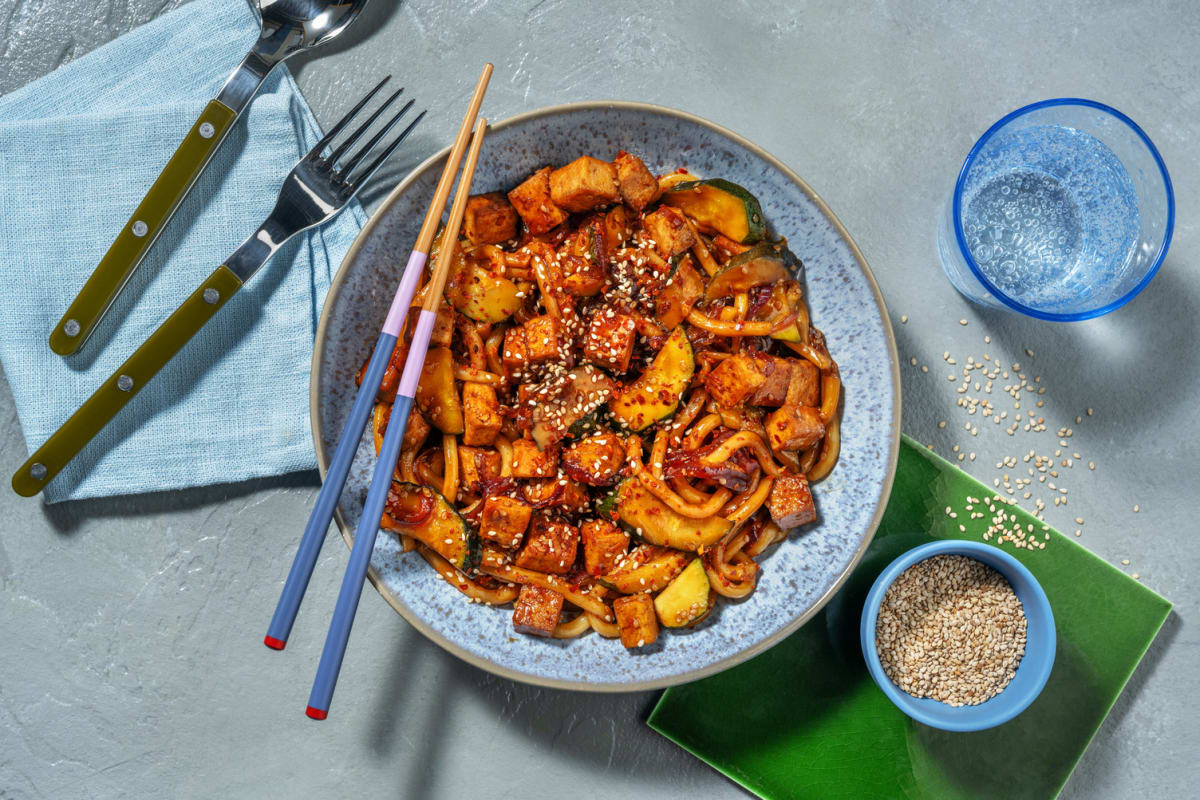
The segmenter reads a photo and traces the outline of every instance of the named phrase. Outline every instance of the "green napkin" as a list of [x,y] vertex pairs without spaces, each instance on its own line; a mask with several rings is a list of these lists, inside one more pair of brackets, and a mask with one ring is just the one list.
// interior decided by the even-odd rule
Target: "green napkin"
[[[863,560],[839,594],[802,629],[761,656],[716,676],[666,691],[649,718],[649,725],[753,792],[767,798],[1050,798],[1059,792],[1170,611],[1172,604],[1053,529],[1043,551],[1011,550],[1041,582],[1054,611],[1058,637],[1055,667],[1042,694],[1023,714],[998,728],[976,733],[948,733],[913,722],[890,703],[865,670],[858,635],[863,599],[877,575],[899,554],[933,539],[980,538],[990,519],[947,518],[945,507],[964,508],[966,497],[989,498],[992,490],[906,437],[902,442],[896,479],[880,528]],[[1032,524],[1041,538],[1041,522],[1019,510],[1021,524]]]

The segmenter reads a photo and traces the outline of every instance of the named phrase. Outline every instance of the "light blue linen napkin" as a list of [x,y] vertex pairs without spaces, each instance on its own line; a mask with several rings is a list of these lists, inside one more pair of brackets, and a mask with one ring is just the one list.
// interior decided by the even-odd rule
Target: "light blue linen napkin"
[[[320,139],[319,127],[286,68],[280,67],[267,82],[84,349],[66,360],[48,350],[47,336],[194,121],[256,39],[258,22],[245,0],[194,0],[0,100],[0,357],[30,452],[42,443],[270,212],[279,186],[294,162]],[[317,319],[334,271],[366,219],[354,203],[335,220],[287,245],[43,493],[47,502],[232,482],[315,467],[308,413],[308,381]],[[5,464],[6,475],[20,465]]]

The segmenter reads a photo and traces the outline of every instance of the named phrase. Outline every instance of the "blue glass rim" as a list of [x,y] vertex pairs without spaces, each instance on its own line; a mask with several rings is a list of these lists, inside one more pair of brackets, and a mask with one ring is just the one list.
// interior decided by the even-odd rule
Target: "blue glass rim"
[[[1175,202],[1172,183],[1164,161],[1148,135],[1128,116],[1106,104],[1082,98],[1065,97],[1045,100],[1027,105],[1010,112],[988,128],[967,154],[955,184],[952,203],[953,224],[958,247],[970,270],[989,292],[1008,307],[1035,318],[1050,321],[1081,321],[1104,315],[1124,305],[1144,289],[1157,272],[1166,256],[1172,239],[1175,214]],[[1085,311],[1067,314],[1048,312],[1023,304],[1000,290],[983,274],[970,253],[961,224],[962,194],[967,175],[977,156],[993,135],[1012,121],[1031,112],[1045,108],[1065,105],[1076,105],[1097,109],[1119,120],[1137,134],[1152,156],[1160,171],[1167,197],[1167,217],[1162,244],[1153,264],[1137,284],[1123,296],[1103,306]]]
[[[971,732],[989,729],[1009,721],[1023,712],[1036,700],[1047,683],[1055,662],[1057,632],[1052,608],[1043,588],[1029,570],[1013,555],[994,545],[978,541],[958,539],[939,539],[910,549],[896,558],[877,576],[866,597],[860,619],[860,645],[867,670],[878,687],[898,709],[917,722],[951,732]],[[1001,573],[1016,591],[1018,576],[1030,591],[1021,600],[1027,619],[1039,621],[1049,642],[1048,646],[1034,650],[1035,637],[1030,636],[1017,671],[1028,670],[1034,680],[1015,695],[1011,683],[998,695],[981,705],[954,707],[945,704],[951,718],[934,716],[923,705],[929,702],[941,706],[937,701],[916,698],[899,687],[886,675],[875,646],[875,630],[884,595],[899,575],[912,566],[938,555],[961,555],[981,561]]]

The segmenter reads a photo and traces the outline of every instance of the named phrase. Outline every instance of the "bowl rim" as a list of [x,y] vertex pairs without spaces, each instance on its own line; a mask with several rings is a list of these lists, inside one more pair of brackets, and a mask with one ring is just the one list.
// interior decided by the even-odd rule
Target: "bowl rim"
[[[889,429],[887,465],[873,515],[865,535],[843,571],[817,601],[803,614],[766,639],[707,666],[659,678],[637,682],[595,683],[550,678],[511,669],[468,652],[425,623],[388,589],[372,565],[368,570],[368,579],[385,601],[404,619],[427,638],[465,662],[496,675],[519,682],[549,688],[608,693],[642,691],[678,685],[716,674],[747,660],[774,646],[811,619],[840,589],[861,560],[878,529],[891,492],[899,455],[901,411],[901,384],[897,346],[889,314],[877,282],[858,245],[823,199],[797,174],[770,153],[736,133],[699,116],[661,105],[633,101],[591,100],[544,106],[489,124],[490,132],[550,116],[597,110],[617,110],[662,115],[692,123],[724,137],[762,159],[797,186],[843,239],[866,279],[879,312],[890,361],[893,413]],[[396,185],[368,220],[345,255],[333,279],[322,308],[316,333],[310,376],[310,421],[320,477],[324,480],[329,466],[321,437],[322,420],[319,390],[333,303],[349,277],[350,265],[393,205],[425,171],[448,155],[449,145],[423,160]],[[348,548],[353,546],[353,533],[335,506],[335,521]]]
[[[952,194],[951,209],[952,223],[959,252],[970,270],[988,292],[1010,308],[1037,319],[1049,321],[1082,321],[1105,315],[1125,305],[1141,292],[1154,277],[1165,259],[1172,241],[1175,216],[1175,201],[1172,181],[1164,161],[1154,143],[1139,125],[1119,110],[1100,102],[1078,97],[1058,97],[1035,102],[1013,110],[992,124],[970,149],[959,171]],[[1120,121],[1136,134],[1152,157],[1159,170],[1167,200],[1167,211],[1162,243],[1153,263],[1136,285],[1120,297],[1102,306],[1077,312],[1065,313],[1047,311],[1022,303],[998,288],[983,272],[971,255],[962,226],[962,195],[969,172],[983,148],[997,133],[1013,121],[1034,111],[1057,106],[1079,106],[1097,110]]]
[[[1027,567],[1002,548],[982,542],[962,539],[940,539],[910,549],[889,563],[876,578],[865,600],[860,620],[860,642],[867,668],[874,682],[895,706],[914,720],[938,729],[956,732],[971,732],[989,729],[1009,721],[1025,711],[1038,697],[1048,681],[1056,656],[1056,627],[1052,608],[1043,588]],[[985,555],[1001,563],[1003,567],[987,564],[999,572],[1012,584],[1012,574],[1020,575],[1032,589],[1032,601],[1044,618],[1048,631],[1050,643],[1028,666],[1037,672],[1035,683],[1026,691],[1026,695],[1007,707],[994,713],[979,715],[979,719],[971,721],[972,714],[984,705],[956,707],[946,706],[963,721],[948,723],[927,713],[915,697],[894,684],[884,671],[875,646],[874,631],[884,594],[899,575],[910,567],[937,555],[962,555],[983,562],[978,556]],[[1027,650],[1017,670],[1026,666],[1025,660],[1030,654]]]

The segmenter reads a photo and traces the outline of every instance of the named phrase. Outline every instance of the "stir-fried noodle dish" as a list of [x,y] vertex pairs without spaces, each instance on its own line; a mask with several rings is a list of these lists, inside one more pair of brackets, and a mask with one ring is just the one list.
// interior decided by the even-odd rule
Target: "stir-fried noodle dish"
[[[612,162],[585,156],[559,168],[545,167],[511,190],[470,197],[460,241],[435,241],[435,249],[454,247],[452,266],[381,526],[419,554],[455,589],[476,603],[511,607],[515,632],[564,639],[594,631],[634,649],[655,644],[661,630],[693,627],[708,617],[721,598],[736,600],[752,593],[769,549],[818,517],[809,487],[829,475],[838,458],[841,383],[822,334],[810,321],[801,265],[783,240],[771,241],[758,199],[729,180],[699,178],[682,169],[656,178],[637,156],[621,151]],[[409,326],[388,367],[373,418],[376,449],[382,440],[405,359]]]

